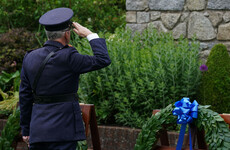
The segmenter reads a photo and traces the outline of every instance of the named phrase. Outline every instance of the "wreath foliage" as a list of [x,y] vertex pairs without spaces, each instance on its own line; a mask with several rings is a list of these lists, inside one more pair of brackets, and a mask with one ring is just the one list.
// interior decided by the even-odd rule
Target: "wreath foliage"
[[[200,130],[204,129],[205,133],[205,140],[210,150],[228,150],[230,146],[230,131],[227,124],[224,121],[219,114],[209,109],[206,109],[210,106],[201,106],[201,104],[198,108],[198,117],[196,120],[195,118],[193,123],[197,126],[198,130]],[[150,150],[156,145],[157,141],[161,134],[163,130],[164,130],[171,126],[176,126],[176,122],[177,116],[173,116],[172,113],[174,106],[171,104],[154,115],[144,124],[140,133],[137,138],[134,150]]]

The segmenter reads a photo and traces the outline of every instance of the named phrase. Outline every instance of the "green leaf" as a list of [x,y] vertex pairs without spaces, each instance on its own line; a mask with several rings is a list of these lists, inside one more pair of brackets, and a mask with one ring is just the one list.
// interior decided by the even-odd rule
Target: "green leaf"
[[230,143],[228,142],[223,142],[223,144],[225,147],[230,148]]
[[224,140],[229,143],[230,143],[230,137],[224,137]]
[[220,117],[216,117],[215,120],[218,121],[224,121],[223,118]]

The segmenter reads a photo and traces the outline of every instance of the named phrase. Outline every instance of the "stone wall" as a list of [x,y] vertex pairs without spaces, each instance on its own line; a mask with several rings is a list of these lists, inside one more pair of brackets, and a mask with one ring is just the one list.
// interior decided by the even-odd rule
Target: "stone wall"
[[222,43],[226,45],[228,50],[230,51],[230,0],[126,0],[126,7],[127,11],[126,16],[127,27],[134,31],[140,31],[140,32],[150,25],[154,26],[158,31],[167,32],[172,32],[173,38],[177,39],[181,36],[191,39],[195,35],[200,42],[201,54],[201,58],[207,58],[210,52],[210,50],[214,45],[218,43]]

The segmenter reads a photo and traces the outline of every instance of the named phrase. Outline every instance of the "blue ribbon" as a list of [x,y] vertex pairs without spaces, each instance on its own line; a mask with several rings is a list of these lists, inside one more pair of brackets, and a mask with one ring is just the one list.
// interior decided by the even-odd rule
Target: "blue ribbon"
[[[181,127],[180,131],[179,138],[177,145],[176,150],[181,150],[182,148],[184,136],[187,124],[192,122],[193,120],[193,118],[197,118],[198,114],[198,105],[199,105],[195,99],[192,104],[189,100],[190,99],[185,97],[178,101],[174,104],[176,108],[173,111],[173,115],[174,115],[178,116],[177,120],[177,124],[182,124]],[[189,127],[189,136],[190,146],[190,150],[192,150],[192,147],[191,132]]]

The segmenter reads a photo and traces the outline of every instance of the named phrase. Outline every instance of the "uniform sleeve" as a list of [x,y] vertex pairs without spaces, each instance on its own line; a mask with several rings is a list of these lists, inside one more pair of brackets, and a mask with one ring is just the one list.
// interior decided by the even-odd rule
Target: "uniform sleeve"
[[21,80],[19,92],[19,96],[20,110],[20,125],[22,129],[22,135],[25,136],[29,136],[30,126],[31,115],[32,111],[33,101],[32,89],[29,83],[28,79],[25,74],[24,70],[22,67],[21,74]]
[[84,55],[79,54],[76,50],[72,50],[70,54],[69,61],[69,63],[73,71],[80,74],[96,70],[103,68],[107,66],[111,63],[111,61],[109,57],[106,45],[105,39],[99,38],[98,38],[91,40],[90,43],[94,56]]

